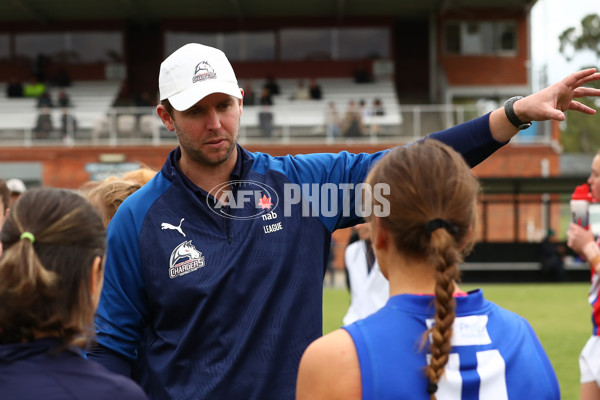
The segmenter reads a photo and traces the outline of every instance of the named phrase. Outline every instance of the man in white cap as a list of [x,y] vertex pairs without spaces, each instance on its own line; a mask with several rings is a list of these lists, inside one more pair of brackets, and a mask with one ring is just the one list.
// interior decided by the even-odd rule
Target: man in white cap
[[27,190],[24,183],[21,179],[15,178],[7,180],[6,184],[10,192],[10,203],[9,207]]
[[[221,50],[197,44],[186,44],[163,61],[159,76],[160,104],[156,110],[166,128],[176,133],[180,145],[172,151],[159,174],[122,204],[109,226],[105,281],[96,320],[98,345],[87,354],[114,371],[135,377],[152,399],[294,399],[298,360],[309,343],[322,335],[322,284],[333,230],[351,226],[360,221],[361,185],[369,169],[386,151],[373,154],[314,154],[279,157],[247,151],[237,144],[244,97],[229,61]],[[600,90],[578,87],[600,76],[587,69],[567,77],[562,82],[521,100],[511,99],[505,107],[454,128],[429,135],[456,148],[472,166],[485,159],[532,120],[564,119],[563,110],[572,109],[592,114],[593,110],[572,100],[574,96],[599,95]]]

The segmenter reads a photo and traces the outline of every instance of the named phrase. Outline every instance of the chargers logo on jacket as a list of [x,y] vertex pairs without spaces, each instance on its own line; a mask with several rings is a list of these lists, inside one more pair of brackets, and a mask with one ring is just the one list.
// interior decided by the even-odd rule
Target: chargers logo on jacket
[[195,249],[194,245],[192,245],[191,240],[180,243],[172,252],[170,259],[169,277],[172,279],[189,273],[205,266],[205,260],[201,252]]

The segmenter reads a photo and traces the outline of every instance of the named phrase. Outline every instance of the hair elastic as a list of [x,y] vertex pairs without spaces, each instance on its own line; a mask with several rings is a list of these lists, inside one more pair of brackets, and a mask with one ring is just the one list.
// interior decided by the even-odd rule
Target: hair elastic
[[456,235],[460,229],[458,227],[449,221],[440,218],[436,218],[431,220],[425,224],[425,231],[429,234],[433,233],[436,229],[442,228],[446,229],[451,235]]
[[431,382],[430,381],[427,387],[427,392],[430,396],[431,395],[437,392],[438,387],[437,383]]
[[35,238],[33,234],[29,232],[23,232],[20,236],[20,240],[27,239],[33,244],[35,242]]

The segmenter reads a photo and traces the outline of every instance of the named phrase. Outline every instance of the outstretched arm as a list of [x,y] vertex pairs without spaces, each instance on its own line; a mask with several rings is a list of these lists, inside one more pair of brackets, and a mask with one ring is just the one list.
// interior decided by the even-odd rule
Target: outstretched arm
[[[600,96],[600,89],[581,87],[586,83],[600,79],[600,73],[597,73],[595,68],[590,68],[573,73],[556,83],[515,102],[513,108],[518,118],[522,121],[535,121],[554,120],[561,121],[565,119],[564,111],[571,110],[594,115],[595,110],[573,99],[588,96]],[[507,117],[503,106],[491,113],[489,121],[491,134],[498,142],[506,142],[518,132]]]

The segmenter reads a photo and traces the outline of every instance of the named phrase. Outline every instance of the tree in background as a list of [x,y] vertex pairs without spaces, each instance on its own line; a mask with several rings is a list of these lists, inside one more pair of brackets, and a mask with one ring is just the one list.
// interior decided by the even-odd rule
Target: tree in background
[[559,37],[560,45],[560,51],[569,62],[577,52],[584,51],[591,51],[596,55],[597,59],[600,58],[600,15],[596,14],[590,14],[581,19],[581,29],[577,29],[577,27],[570,27],[563,31]]
[[[600,59],[600,15],[594,14],[589,14],[582,19],[580,27],[570,27],[563,31],[559,37],[560,45],[559,50],[569,62],[576,54],[582,52],[590,51],[595,54],[597,59]],[[595,153],[600,146],[600,131],[597,120],[593,118],[583,118],[577,113],[566,113],[566,124],[562,124],[561,143],[565,152],[572,152]],[[578,100],[592,108],[600,111],[600,104],[597,104],[594,99],[583,98]],[[600,85],[597,82],[594,82],[589,85],[600,89]],[[582,66],[581,68],[598,67],[596,64],[591,66]]]

